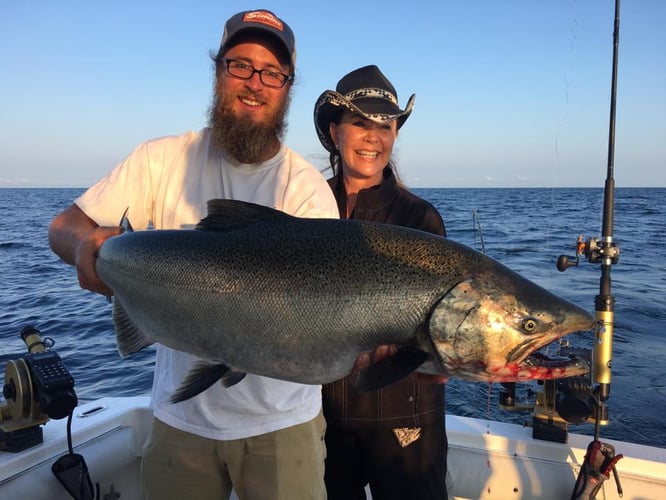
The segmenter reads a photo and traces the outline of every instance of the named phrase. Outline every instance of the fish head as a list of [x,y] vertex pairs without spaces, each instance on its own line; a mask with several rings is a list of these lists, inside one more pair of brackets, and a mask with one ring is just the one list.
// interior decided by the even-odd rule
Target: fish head
[[592,329],[594,325],[593,316],[581,308],[551,293],[500,264],[493,261],[484,264],[475,272],[457,283],[442,296],[431,311],[427,331],[427,341],[441,372],[468,380],[492,382],[512,382],[528,380],[544,380],[582,375],[589,371],[588,363],[578,358],[551,359],[537,352],[541,348],[570,333]]

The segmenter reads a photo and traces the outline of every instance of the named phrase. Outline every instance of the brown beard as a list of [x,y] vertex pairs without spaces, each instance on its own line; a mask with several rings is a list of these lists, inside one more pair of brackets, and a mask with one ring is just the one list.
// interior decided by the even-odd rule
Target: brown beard
[[209,125],[212,131],[213,145],[241,163],[257,163],[266,159],[267,151],[278,146],[284,135],[287,126],[286,115],[290,100],[289,94],[280,108],[262,123],[258,123],[244,116],[237,117],[228,102],[237,96],[221,96],[217,88],[209,112]]

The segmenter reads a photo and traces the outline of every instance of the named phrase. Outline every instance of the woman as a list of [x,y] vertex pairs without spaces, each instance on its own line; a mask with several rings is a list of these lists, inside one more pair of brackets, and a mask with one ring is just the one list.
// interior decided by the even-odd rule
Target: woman
[[[325,478],[329,500],[346,500],[365,499],[365,485],[369,483],[374,500],[401,499],[446,499],[446,441],[444,411],[444,389],[442,377],[414,376],[374,392],[358,394],[349,377],[323,386],[324,413],[327,420]],[[335,91],[329,90],[323,93],[316,102],[314,113],[315,126],[321,143],[330,154],[330,163],[333,173],[329,183],[336,197],[341,218],[380,222],[410,227],[445,236],[445,228],[441,216],[431,204],[411,193],[399,182],[391,158],[394,142],[400,129],[413,110],[414,94],[410,98],[404,110],[399,109],[395,88],[375,65],[355,69],[339,81]],[[395,350],[395,346],[382,346],[373,353],[374,361]]]

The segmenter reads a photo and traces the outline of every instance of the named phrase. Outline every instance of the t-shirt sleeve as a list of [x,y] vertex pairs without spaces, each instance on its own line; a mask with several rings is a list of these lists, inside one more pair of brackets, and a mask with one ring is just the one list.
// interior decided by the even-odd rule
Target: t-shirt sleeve
[[285,212],[299,217],[312,218],[339,218],[339,213],[334,195],[322,173],[317,170],[314,166],[292,152],[292,165],[290,178],[287,184],[283,204]]
[[151,198],[149,161],[147,144],[141,144],[132,153],[109,173],[86,191],[78,198],[74,202],[85,214],[101,226],[113,226],[118,225],[125,211],[129,208],[128,215],[130,222],[135,229],[145,229],[150,224],[151,205]]

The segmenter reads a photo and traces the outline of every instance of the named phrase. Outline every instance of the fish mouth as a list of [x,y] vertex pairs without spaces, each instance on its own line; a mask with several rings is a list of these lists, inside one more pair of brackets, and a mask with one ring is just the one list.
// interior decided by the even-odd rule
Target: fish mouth
[[537,352],[537,350],[545,346],[539,339],[535,339],[532,341],[525,342],[514,349],[508,353],[506,360],[508,364],[520,364],[526,361]]
[[514,373],[518,374],[518,379],[528,379],[547,380],[555,378],[563,378],[588,374],[590,370],[590,365],[587,359],[579,356],[570,349],[562,346],[557,350],[557,354],[553,355],[544,351],[553,346],[553,342],[543,344],[543,340],[534,339],[517,347],[506,356],[507,366],[513,366]]
[[513,366],[510,370],[516,380],[548,380],[587,375],[590,371],[590,365],[588,361],[582,357],[572,354],[552,356],[540,351],[535,351],[527,355],[521,362],[509,362],[506,366]]
[[555,369],[559,369],[577,367],[589,369],[589,366],[584,359],[574,355],[568,355],[550,356],[540,352],[534,352],[527,357],[521,364],[525,367]]
[[[534,357],[537,358],[536,364],[544,361],[550,357],[545,353],[541,351],[554,347],[555,342],[562,339],[562,335],[557,335],[554,339],[553,336],[547,337],[538,337],[528,340],[517,346],[507,354],[506,359],[507,364],[516,364],[529,363],[530,358]],[[564,348],[561,342],[557,349],[558,352]]]

